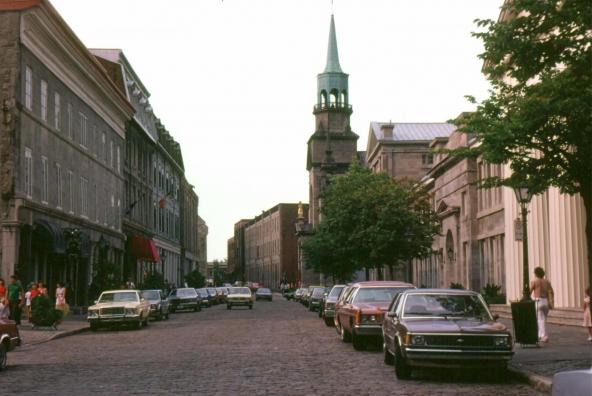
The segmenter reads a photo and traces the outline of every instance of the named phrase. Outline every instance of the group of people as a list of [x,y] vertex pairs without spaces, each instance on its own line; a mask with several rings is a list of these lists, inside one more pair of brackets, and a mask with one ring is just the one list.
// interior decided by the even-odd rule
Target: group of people
[[[545,272],[543,268],[538,267],[534,269],[535,278],[530,285],[530,291],[536,303],[536,309],[538,329],[538,339],[542,342],[549,342],[549,337],[546,328],[546,321],[550,310],[554,308],[554,294],[552,286],[549,280],[545,278]],[[592,341],[592,317],[590,309],[591,298],[590,297],[590,288],[588,287],[585,291],[583,303],[583,327],[587,328],[588,334],[588,341]]]
[[[11,275],[10,283],[7,287],[4,280],[0,277],[0,318],[7,318],[14,321],[17,325],[21,325],[21,315],[24,307],[30,323],[32,320],[32,313],[33,301],[40,296],[48,296],[48,289],[42,281],[31,283],[26,291],[23,287],[17,275]],[[64,317],[69,311],[69,307],[66,301],[66,295],[67,291],[63,283],[58,282],[56,286],[55,297],[55,308],[62,311]]]

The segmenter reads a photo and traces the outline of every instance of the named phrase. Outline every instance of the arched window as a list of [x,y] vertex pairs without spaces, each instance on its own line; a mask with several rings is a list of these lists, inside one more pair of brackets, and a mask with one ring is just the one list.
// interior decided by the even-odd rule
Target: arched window
[[337,90],[336,89],[332,89],[330,93],[330,103],[332,107],[336,107],[335,106],[338,102],[338,98],[339,94]]
[[340,103],[343,105],[347,105],[348,101],[347,95],[347,91],[343,90],[341,93],[340,99]]
[[325,107],[327,103],[327,92],[324,90],[322,90],[320,94],[320,105],[323,107]]
[[446,254],[448,261],[449,264],[453,264],[455,260],[455,255],[454,242],[453,238],[452,233],[449,229],[446,236]]

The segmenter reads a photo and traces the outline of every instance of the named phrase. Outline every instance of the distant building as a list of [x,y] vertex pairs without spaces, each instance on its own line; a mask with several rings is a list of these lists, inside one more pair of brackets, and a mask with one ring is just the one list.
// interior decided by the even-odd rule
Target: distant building
[[227,240],[227,252],[228,272],[230,273],[234,273],[236,269],[236,246],[234,237],[232,237]]
[[[286,204],[282,203],[264,212],[250,221],[245,227],[245,276],[246,280],[260,283],[271,288],[279,288],[281,282],[296,283],[298,279],[298,243],[295,228],[298,216],[298,204]],[[307,212],[309,206],[305,205],[305,209]]]
[[181,180],[181,193],[182,197],[181,202],[181,234],[182,256],[182,274],[181,279],[183,280],[185,275],[198,268],[198,235],[199,231],[198,222],[198,196],[194,190],[194,186],[189,183],[184,176]]
[[[235,269],[236,279],[242,281],[246,281],[245,275],[246,267],[245,244],[245,228],[249,223],[250,219],[243,219],[234,224],[234,253]],[[230,258],[230,250],[228,253]]]
[[198,215],[198,231],[196,236],[197,240],[197,262],[198,268],[201,274],[205,276],[207,275],[207,247],[208,227],[205,221]]
[[134,110],[101,66],[48,1],[0,1],[0,97],[3,101],[0,116],[0,231],[0,276],[6,280],[13,273],[19,273],[23,284],[42,279],[52,289],[58,281],[67,283],[69,303],[74,306],[85,305],[89,300],[88,290],[99,263],[108,261],[122,268],[125,246],[121,214],[124,192],[123,152],[125,148],[125,126],[132,119]]

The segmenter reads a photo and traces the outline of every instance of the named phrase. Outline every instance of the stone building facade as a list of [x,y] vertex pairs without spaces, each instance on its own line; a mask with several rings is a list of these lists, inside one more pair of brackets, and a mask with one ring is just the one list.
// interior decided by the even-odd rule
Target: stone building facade
[[197,269],[198,269],[198,242],[199,238],[198,233],[198,196],[194,190],[194,186],[189,183],[184,176],[181,180],[181,193],[182,197],[181,206],[181,230],[182,252],[182,274],[181,281],[183,281],[185,275]]
[[202,275],[206,276],[207,270],[207,244],[208,228],[207,224],[203,218],[198,215],[198,224],[197,222],[198,231],[196,236],[197,240],[197,265],[199,270]]
[[[245,228],[245,280],[261,283],[267,287],[278,289],[282,282],[296,283],[298,276],[298,240],[294,231],[298,216],[298,204],[286,204],[282,203],[264,212],[250,221]],[[308,212],[308,204],[303,209]]]
[[132,118],[134,110],[92,55],[82,44],[48,1],[9,1],[0,3],[0,35],[4,41],[0,48],[0,99],[2,106],[0,142],[1,230],[1,275],[6,279],[12,273],[18,273],[24,283],[41,279],[52,289],[58,281],[65,282],[70,289],[69,302],[73,305],[84,305],[89,300],[88,291],[95,267],[102,260],[122,265],[126,240],[121,227],[121,210],[124,194],[123,151],[125,147],[125,125]]

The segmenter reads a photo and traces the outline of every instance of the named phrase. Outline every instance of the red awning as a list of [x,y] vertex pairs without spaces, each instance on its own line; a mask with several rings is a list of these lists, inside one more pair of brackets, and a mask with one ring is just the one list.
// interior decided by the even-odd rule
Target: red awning
[[158,252],[158,251],[152,240],[143,237],[139,235],[133,235],[131,242],[131,250],[132,256],[139,260],[157,262],[161,261]]

